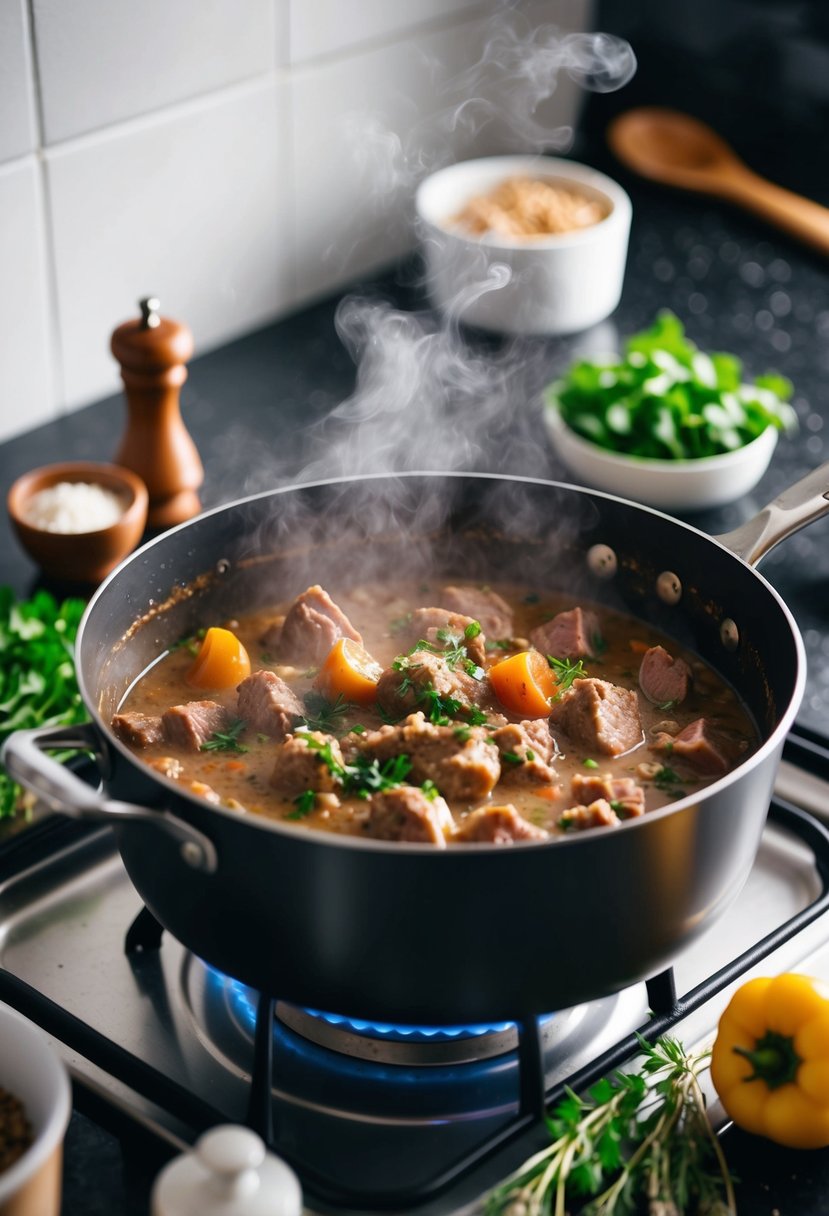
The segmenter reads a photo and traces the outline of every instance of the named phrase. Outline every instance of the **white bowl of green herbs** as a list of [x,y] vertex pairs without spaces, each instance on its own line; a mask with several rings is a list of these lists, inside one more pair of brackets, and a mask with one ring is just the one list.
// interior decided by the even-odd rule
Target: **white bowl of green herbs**
[[741,497],[756,485],[769,465],[780,432],[796,428],[796,418],[790,402],[792,385],[773,372],[746,383],[740,359],[728,354],[705,354],[686,338],[681,322],[670,312],[662,312],[649,329],[626,340],[624,356],[576,361],[564,376],[546,389],[544,415],[554,446],[569,469],[585,483],[642,503],[668,510],[694,511],[717,507]]

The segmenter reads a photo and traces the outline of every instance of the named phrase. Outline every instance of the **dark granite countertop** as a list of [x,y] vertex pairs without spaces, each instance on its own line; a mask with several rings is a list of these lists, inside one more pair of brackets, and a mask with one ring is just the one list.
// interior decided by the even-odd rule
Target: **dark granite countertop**
[[[415,467],[478,469],[545,477],[563,476],[541,423],[538,393],[580,347],[608,350],[624,335],[647,324],[659,308],[670,307],[686,322],[689,335],[706,349],[730,349],[743,358],[750,375],[775,367],[794,381],[800,432],[779,444],[770,468],[754,494],[720,511],[690,520],[710,532],[728,530],[829,455],[829,306],[827,264],[821,257],[723,205],[642,185],[597,155],[590,158],[628,186],[634,200],[634,221],[626,284],[621,304],[611,321],[579,339],[504,342],[481,338],[463,340],[436,333],[425,308],[416,260],[349,293],[345,301],[329,300],[193,361],[182,398],[184,417],[205,463],[204,505],[213,506],[255,491],[345,471]],[[829,715],[829,517],[781,545],[764,564],[763,572],[787,599],[805,635],[810,668],[801,722],[825,730]],[[67,1139],[65,1216],[133,1216],[146,1211],[151,1156],[133,1153],[96,1119],[76,1113]],[[793,1154],[729,1132],[727,1150],[742,1183],[740,1211],[748,1216],[816,1216],[829,1208],[829,1154]],[[4,491],[17,475],[37,465],[68,458],[110,459],[124,425],[124,402],[116,395],[0,445],[0,484]],[[19,551],[4,515],[0,522],[0,580],[27,594],[38,581],[37,571]],[[415,382],[415,350],[427,348],[434,359],[422,382]],[[354,352],[363,356],[356,397]],[[454,386],[448,400],[437,390],[448,382]]]

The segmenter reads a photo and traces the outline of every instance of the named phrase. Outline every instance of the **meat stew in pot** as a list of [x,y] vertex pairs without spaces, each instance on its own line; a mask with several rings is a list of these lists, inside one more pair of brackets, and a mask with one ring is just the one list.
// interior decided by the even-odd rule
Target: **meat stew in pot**
[[217,623],[171,648],[134,683],[111,723],[116,734],[150,767],[200,797],[243,814],[261,814],[299,827],[436,846],[543,841],[591,827],[612,827],[689,794],[726,773],[759,744],[758,732],[736,693],[710,666],[653,628],[615,610],[517,584],[498,585],[432,583],[370,584],[332,595],[318,584],[273,609]]

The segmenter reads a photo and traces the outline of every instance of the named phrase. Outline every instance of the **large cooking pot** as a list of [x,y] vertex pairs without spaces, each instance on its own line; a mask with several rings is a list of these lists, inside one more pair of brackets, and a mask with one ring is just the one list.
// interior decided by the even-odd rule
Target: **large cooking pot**
[[[517,1017],[558,1009],[616,991],[659,970],[718,917],[739,893],[756,855],[783,741],[801,701],[805,678],[803,645],[790,611],[752,565],[781,538],[829,509],[829,471],[826,464],[735,533],[716,539],[660,513],[605,495],[556,483],[481,475],[411,474],[334,481],[268,492],[207,513],[149,543],[118,568],[94,595],[81,624],[77,644],[80,687],[93,721],[87,727],[20,732],[7,740],[2,757],[10,773],[58,811],[112,823],[129,876],[157,920],[198,957],[269,995],[350,1015],[430,1023]],[[171,643],[202,625],[287,598],[314,581],[331,585],[428,571],[434,575],[489,580],[512,578],[574,593],[646,619],[703,657],[736,687],[756,720],[763,743],[732,772],[672,805],[610,829],[595,829],[547,843],[456,847],[444,849],[331,835],[211,806],[145,766],[112,734],[110,717],[135,679]],[[75,746],[95,752],[103,784],[97,793],[42,753],[43,749]]]

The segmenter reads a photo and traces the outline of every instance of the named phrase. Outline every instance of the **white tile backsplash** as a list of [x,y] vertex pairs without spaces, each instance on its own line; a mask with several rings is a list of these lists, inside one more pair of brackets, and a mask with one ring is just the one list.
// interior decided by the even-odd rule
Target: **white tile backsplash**
[[268,79],[156,117],[135,122],[127,129],[102,133],[45,153],[52,220],[66,400],[76,402],[107,394],[119,388],[118,369],[107,347],[113,326],[137,313],[138,297],[157,294],[165,312],[190,324],[199,351],[264,324],[288,308],[291,296],[285,221],[286,183],[278,168],[285,160],[281,80]]
[[0,0],[0,163],[34,151],[37,144],[31,57],[26,0]]
[[273,0],[107,0],[33,0],[36,50],[41,84],[45,142],[51,144],[271,71],[276,59]]
[[[527,150],[526,114],[508,122],[503,114],[477,102],[476,94],[486,75],[477,69],[494,28],[490,15],[469,17],[447,29],[421,31],[417,40],[406,39],[293,71],[291,78],[294,155],[293,203],[295,212],[299,299],[308,299],[346,283],[361,271],[385,265],[413,245],[413,201],[417,184],[425,174],[453,160],[499,152]],[[534,128],[551,138],[574,122],[579,96],[572,81],[563,76],[549,98],[533,115]],[[530,17],[550,12],[550,3],[540,0],[524,7]],[[586,6],[568,4],[570,20]]]
[[295,64],[318,57],[339,53],[370,42],[384,40],[407,34],[419,26],[441,19],[445,21],[460,13],[476,8],[480,11],[490,7],[480,0],[363,0],[359,3],[345,3],[341,0],[295,0],[291,7],[290,60]]
[[0,166],[0,320],[0,440],[29,429],[55,416],[51,361],[52,346],[49,334],[45,262],[43,250],[43,219],[39,167],[33,156]]
[[[489,68],[469,75],[502,21],[524,22],[524,28],[589,28],[590,0],[194,0],[0,0],[0,418],[0,439],[120,388],[117,366],[108,351],[113,326],[134,314],[139,296],[156,292],[164,311],[191,324],[199,351],[221,344],[394,259],[413,245],[412,205],[415,186],[427,171],[456,158],[525,148],[533,132],[505,111]],[[575,84],[562,76],[553,95],[533,115],[536,136],[573,123],[580,100]]]

